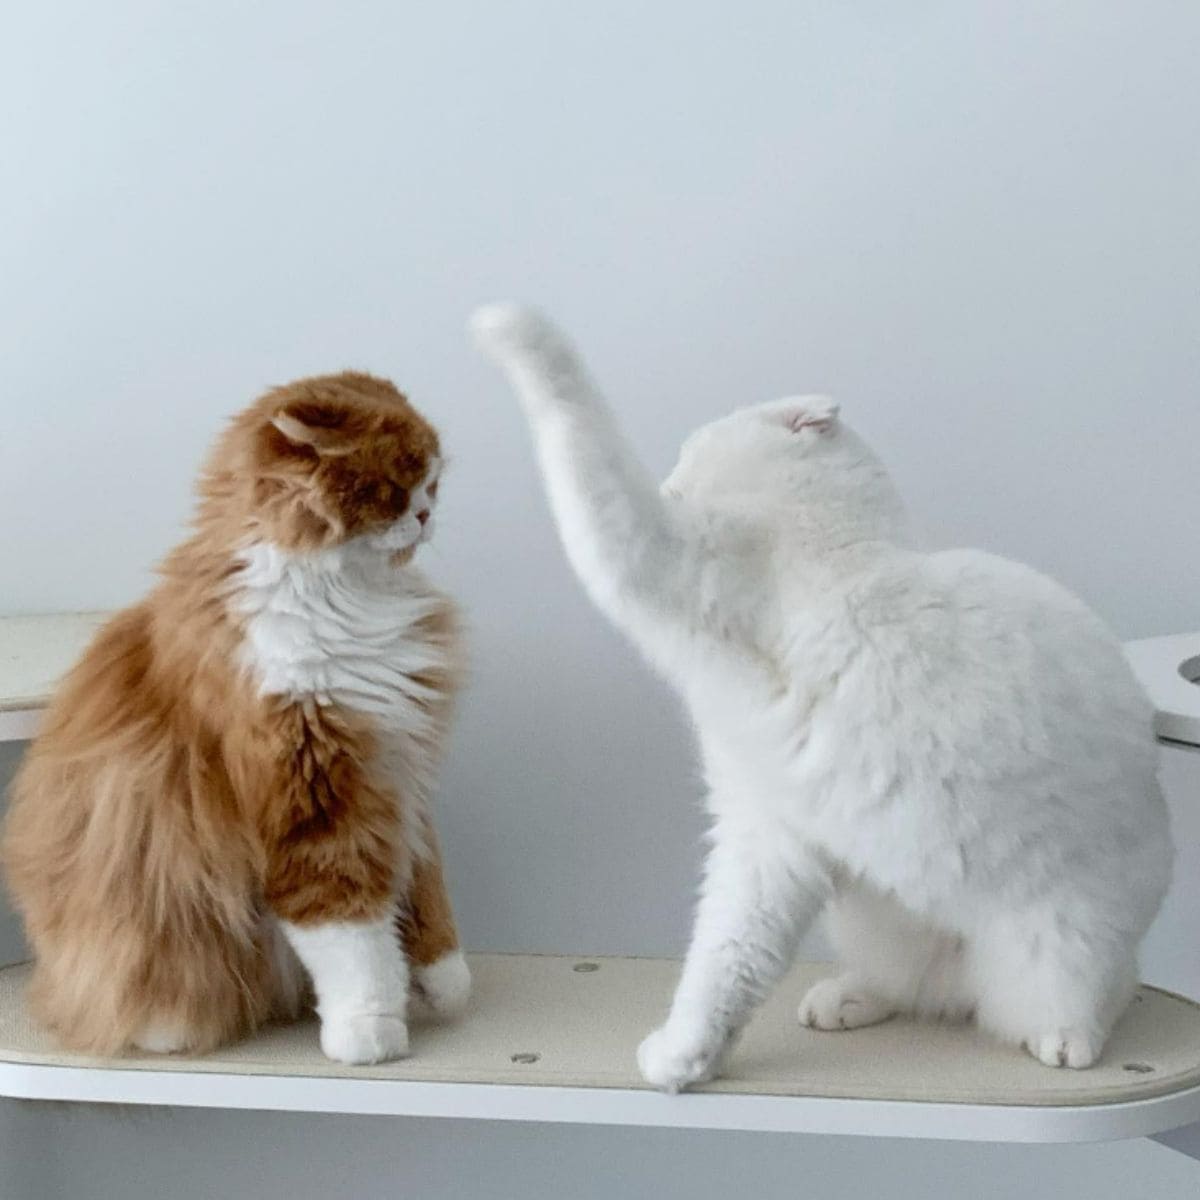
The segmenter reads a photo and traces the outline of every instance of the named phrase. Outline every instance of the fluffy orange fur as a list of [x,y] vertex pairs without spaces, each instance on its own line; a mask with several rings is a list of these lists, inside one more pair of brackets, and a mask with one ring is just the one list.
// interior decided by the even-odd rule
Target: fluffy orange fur
[[[235,418],[216,446],[201,480],[194,533],[165,560],[157,588],[108,623],[61,687],[14,783],[4,842],[7,876],[37,958],[30,997],[36,1014],[69,1046],[95,1053],[116,1053],[156,1028],[184,1029],[186,1050],[203,1051],[245,1033],[270,1016],[294,1016],[304,1001],[304,980],[269,915],[297,924],[374,919],[393,911],[411,961],[430,964],[458,944],[424,794],[403,794],[383,764],[377,720],[334,703],[262,694],[240,660],[245,620],[228,601],[237,582],[239,546],[262,541],[296,552],[325,550],[394,522],[439,449],[437,434],[387,380],[345,372],[276,388]],[[457,674],[453,666],[419,680],[430,720],[419,749],[433,763],[446,731]],[[415,634],[439,643],[456,662],[457,624],[453,606],[443,598]]]

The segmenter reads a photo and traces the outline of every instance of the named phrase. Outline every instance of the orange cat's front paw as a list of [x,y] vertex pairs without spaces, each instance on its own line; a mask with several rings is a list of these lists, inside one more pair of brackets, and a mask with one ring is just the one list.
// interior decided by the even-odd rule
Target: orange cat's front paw
[[467,1007],[471,990],[471,977],[469,969],[461,951],[455,950],[444,955],[432,964],[414,969],[414,977],[419,996],[432,1011],[440,1016],[451,1017],[460,1015]]
[[353,1065],[366,1065],[389,1061],[406,1056],[410,1050],[406,1021],[398,1015],[358,1013],[333,1016],[322,1020],[320,1038],[322,1052],[332,1060]]

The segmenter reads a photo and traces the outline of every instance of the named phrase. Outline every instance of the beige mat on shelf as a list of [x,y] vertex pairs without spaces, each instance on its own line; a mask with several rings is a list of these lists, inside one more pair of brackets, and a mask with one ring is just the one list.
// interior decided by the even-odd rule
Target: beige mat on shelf
[[[663,1018],[679,965],[665,960],[502,955],[474,955],[471,961],[477,987],[468,1016],[453,1025],[414,1021],[411,1058],[381,1067],[353,1068],[329,1062],[320,1054],[314,1021],[268,1028],[252,1039],[202,1058],[146,1057],[98,1060],[61,1052],[31,1020],[22,1002],[27,966],[0,969],[0,1061],[125,1069],[642,1089],[634,1058],[639,1039]],[[1135,1100],[1200,1085],[1200,1005],[1145,986],[1114,1034],[1101,1063],[1086,1072],[1046,1068],[1015,1048],[995,1044],[970,1028],[924,1025],[899,1020],[852,1032],[820,1033],[800,1028],[794,1012],[807,985],[830,971],[820,964],[799,964],[755,1019],[727,1064],[725,1076],[702,1090],[722,1092],[1019,1105],[1089,1105]]]

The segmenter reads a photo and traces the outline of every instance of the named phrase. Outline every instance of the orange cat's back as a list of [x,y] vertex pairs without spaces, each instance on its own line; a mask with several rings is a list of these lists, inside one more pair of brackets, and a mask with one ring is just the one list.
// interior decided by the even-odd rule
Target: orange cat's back
[[31,999],[38,1016],[72,1045],[97,1053],[115,1052],[145,1031],[167,1009],[178,1009],[196,1031],[196,1049],[216,1044],[260,1018],[270,1004],[266,983],[247,992],[242,981],[264,976],[250,903],[253,860],[215,736],[192,717],[187,696],[172,694],[171,682],[155,669],[154,597],[120,613],[103,628],[60,688],[13,784],[3,845],[9,885],[38,954]]

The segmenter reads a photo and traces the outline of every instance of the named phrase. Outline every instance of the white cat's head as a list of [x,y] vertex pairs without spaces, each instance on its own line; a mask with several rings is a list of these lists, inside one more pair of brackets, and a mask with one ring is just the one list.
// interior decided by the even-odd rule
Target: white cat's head
[[696,430],[685,440],[675,467],[662,486],[664,496],[699,508],[779,515],[785,520],[802,520],[811,527],[827,523],[831,537],[895,537],[903,524],[903,508],[889,476],[870,448],[839,419],[839,407],[829,396],[795,396],[741,409]]

